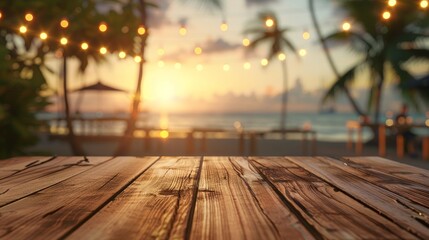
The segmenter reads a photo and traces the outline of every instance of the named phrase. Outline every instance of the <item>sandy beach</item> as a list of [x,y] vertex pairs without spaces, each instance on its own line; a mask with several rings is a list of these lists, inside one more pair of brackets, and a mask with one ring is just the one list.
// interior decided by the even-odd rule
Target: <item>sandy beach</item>
[[[195,139],[192,146],[192,152],[189,152],[189,142],[184,138],[170,138],[166,139],[156,138],[151,138],[150,146],[146,146],[145,138],[134,138],[128,155],[135,156],[182,156],[191,155],[196,156],[200,155],[211,156],[236,156],[241,155],[250,156],[308,156],[312,155],[319,156],[327,156],[335,158],[350,156],[357,156],[353,149],[348,149],[346,142],[315,141],[314,155],[311,151],[312,147],[309,141],[306,149],[301,140],[289,139],[257,139],[254,150],[250,150],[250,139],[244,140],[244,155],[240,151],[238,138],[206,138],[205,150],[202,149],[202,143],[201,139]],[[46,134],[41,134],[38,144],[26,150],[31,154],[36,155],[72,156],[73,155],[67,142],[63,139],[52,139]],[[99,138],[93,139],[89,138],[80,140],[85,151],[88,156],[112,156],[118,143],[118,138]],[[422,168],[429,169],[429,161],[421,159],[421,154],[416,158],[411,158],[407,156],[403,158],[397,158],[395,148],[388,148],[385,158]],[[378,156],[378,150],[376,146],[372,146],[364,145],[362,156]]]

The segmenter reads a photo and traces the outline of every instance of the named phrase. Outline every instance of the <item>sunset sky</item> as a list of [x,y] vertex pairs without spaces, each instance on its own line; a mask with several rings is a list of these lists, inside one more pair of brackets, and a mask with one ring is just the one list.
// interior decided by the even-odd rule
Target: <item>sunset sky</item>
[[[261,67],[260,62],[268,52],[268,48],[260,47],[255,53],[246,55],[246,48],[242,46],[243,33],[248,23],[256,18],[258,12],[262,10],[271,10],[277,13],[280,26],[292,28],[288,36],[297,49],[304,49],[308,53],[303,58],[292,52],[287,52],[288,77],[289,81],[288,88],[294,87],[297,78],[301,79],[305,90],[313,91],[327,86],[335,79],[317,42],[316,35],[311,22],[307,1],[285,0],[280,1],[244,0],[224,1],[226,5],[223,11],[211,11],[189,1],[172,1],[164,0],[159,2],[160,8],[154,12],[156,21],[152,21],[152,27],[147,49],[143,91],[144,107],[149,108],[157,108],[190,110],[188,104],[201,103],[198,107],[204,109],[204,102],[216,101],[216,97],[228,94],[261,97],[278,95],[281,91],[282,83],[281,67],[278,60],[272,61],[268,67]],[[70,71],[72,89],[80,87],[84,84],[90,84],[100,79],[107,84],[133,92],[137,75],[137,65],[131,57],[120,61],[117,56],[111,56],[108,63],[100,65],[91,64],[85,76],[78,76],[75,71]],[[341,27],[344,17],[336,10],[331,1],[315,1],[318,16],[323,32],[327,34]],[[333,49],[334,58],[340,70],[343,71],[360,58],[351,54],[345,46]],[[131,94],[113,94],[110,100],[113,108],[121,108],[128,109]],[[181,24],[186,23],[187,36],[180,36],[179,29]],[[228,30],[224,33],[219,27],[224,20],[228,25]],[[310,40],[304,40],[302,35],[305,30],[311,34]],[[197,56],[194,52],[195,47],[201,47],[203,53]],[[248,71],[242,65],[247,62],[252,65]],[[50,84],[55,87],[56,83],[55,78],[50,78]],[[250,112],[253,106],[248,106]],[[71,65],[76,65],[72,60]]]

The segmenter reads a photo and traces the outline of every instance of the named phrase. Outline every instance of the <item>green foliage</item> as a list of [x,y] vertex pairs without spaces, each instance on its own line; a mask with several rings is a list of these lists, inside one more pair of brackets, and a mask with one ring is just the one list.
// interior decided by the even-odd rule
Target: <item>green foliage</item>
[[[23,149],[37,142],[37,138],[36,131],[40,124],[35,117],[35,113],[43,109],[47,104],[46,98],[41,96],[40,91],[46,86],[44,78],[40,70],[40,65],[20,63],[18,61],[11,59],[10,50],[6,49],[4,45],[0,43],[0,137],[0,159],[24,154]],[[27,73],[31,73],[31,78],[22,78]]]
[[354,53],[361,56],[361,60],[338,78],[333,84],[326,94],[324,100],[335,97],[337,93],[343,90],[345,85],[351,85],[360,71],[368,71],[370,76],[369,83],[371,87],[368,102],[368,110],[374,110],[377,117],[380,110],[380,99],[382,88],[386,80],[385,77],[389,69],[393,70],[397,85],[401,92],[404,99],[413,104],[415,108],[419,109],[421,101],[428,105],[428,92],[420,89],[414,89],[407,87],[407,83],[416,80],[406,65],[417,61],[426,63],[429,59],[429,52],[426,44],[429,37],[427,33],[427,29],[429,25],[429,19],[427,13],[419,8],[418,4],[414,1],[399,1],[395,7],[390,9],[392,16],[389,20],[382,19],[381,14],[386,9],[387,1],[374,1],[370,0],[352,1],[343,1],[337,0],[336,2],[340,8],[354,24],[352,30],[347,32],[336,32],[326,37],[326,40],[349,44]]

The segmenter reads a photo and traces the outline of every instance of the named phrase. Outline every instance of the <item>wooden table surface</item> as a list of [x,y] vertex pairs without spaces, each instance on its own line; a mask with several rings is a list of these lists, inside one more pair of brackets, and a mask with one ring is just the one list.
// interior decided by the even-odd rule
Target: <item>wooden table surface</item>
[[20,157],[0,162],[0,239],[220,239],[429,239],[429,171],[374,157],[359,157],[336,159],[324,157],[117,157]]

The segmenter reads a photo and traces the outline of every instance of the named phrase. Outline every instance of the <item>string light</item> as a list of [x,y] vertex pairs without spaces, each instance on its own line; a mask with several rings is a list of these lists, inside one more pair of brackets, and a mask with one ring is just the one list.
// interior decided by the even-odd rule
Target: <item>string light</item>
[[69,23],[67,19],[62,19],[60,22],[60,26],[63,28],[67,28],[69,25]]
[[387,20],[391,18],[391,13],[390,12],[386,10],[386,11],[383,12],[382,17],[383,19]]
[[146,33],[146,29],[142,26],[140,26],[137,31],[139,35],[144,35]]
[[421,0],[420,3],[420,7],[424,9],[426,9],[427,8],[429,4],[427,0]]
[[181,26],[179,30],[179,34],[182,36],[185,36],[187,34],[187,30],[185,26]]
[[307,51],[304,49],[300,49],[299,52],[298,52],[301,57],[303,57],[307,55]]
[[134,59],[134,60],[136,63],[140,63],[142,60],[143,59],[139,56],[135,56]]
[[197,55],[201,55],[202,53],[202,48],[198,47],[197,47],[194,49],[194,53]]
[[347,31],[346,32],[351,30],[351,24],[349,22],[345,21],[342,25],[342,26],[343,31]]
[[126,53],[124,51],[120,51],[118,55],[120,59],[122,59],[126,58]]
[[39,36],[41,40],[46,40],[48,37],[47,33],[43,32],[42,33],[41,32]]
[[67,45],[68,41],[69,40],[65,37],[62,37],[60,40],[61,45]]
[[89,47],[88,43],[84,42],[81,44],[81,49],[83,50],[87,50]]
[[311,36],[309,32],[308,31],[304,31],[302,35],[303,39],[306,40],[310,39]]
[[261,60],[261,65],[263,66],[267,66],[269,62],[266,58],[265,58]]
[[280,61],[284,61],[286,59],[286,55],[284,53],[280,53],[278,54],[278,58]]
[[25,16],[25,20],[29,22],[33,21],[34,17],[31,13],[27,13]]
[[99,51],[102,55],[106,54],[107,52],[107,48],[105,47],[101,47]]
[[101,23],[99,26],[99,31],[102,32],[106,32],[108,28],[106,24],[105,23]]
[[245,62],[243,65],[243,67],[245,70],[249,70],[251,68],[251,64],[249,62]]
[[229,71],[230,69],[230,65],[228,64],[224,64],[223,67],[224,72],[225,71]]
[[27,27],[23,25],[21,27],[20,25],[19,31],[20,33],[25,34],[27,31]]
[[248,47],[250,44],[250,40],[248,38],[244,38],[242,41],[243,46]]
[[228,23],[227,25],[226,21],[223,21],[220,26],[220,30],[224,32],[226,32],[228,29]]
[[388,3],[389,6],[392,7],[396,6],[397,2],[396,0],[389,0]]
[[273,19],[269,17],[269,18],[266,19],[265,22],[266,27],[269,27],[270,28],[274,26],[274,20]]

